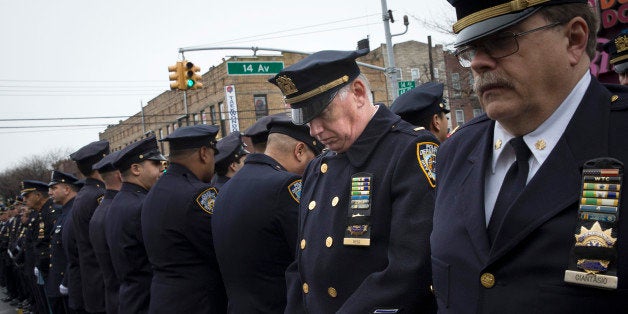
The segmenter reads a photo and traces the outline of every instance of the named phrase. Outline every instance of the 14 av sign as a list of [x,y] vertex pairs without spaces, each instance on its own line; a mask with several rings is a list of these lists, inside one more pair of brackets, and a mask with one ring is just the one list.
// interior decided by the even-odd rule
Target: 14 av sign
[[228,75],[258,75],[277,74],[283,69],[284,63],[279,61],[261,62],[241,62],[235,61],[233,62],[227,62],[227,69]]

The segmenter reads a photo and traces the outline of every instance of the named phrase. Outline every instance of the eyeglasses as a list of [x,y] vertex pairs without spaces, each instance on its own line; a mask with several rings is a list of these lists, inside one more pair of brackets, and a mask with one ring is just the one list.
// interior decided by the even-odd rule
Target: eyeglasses
[[482,49],[487,55],[494,59],[498,59],[506,57],[516,53],[519,49],[517,38],[537,31],[546,30],[562,24],[562,22],[556,22],[551,24],[550,24],[526,31],[518,33],[510,32],[502,32],[494,36],[492,36],[472,45],[467,45],[457,50],[454,54],[458,59],[461,66],[466,67],[470,67],[473,60],[477,53],[478,49]]

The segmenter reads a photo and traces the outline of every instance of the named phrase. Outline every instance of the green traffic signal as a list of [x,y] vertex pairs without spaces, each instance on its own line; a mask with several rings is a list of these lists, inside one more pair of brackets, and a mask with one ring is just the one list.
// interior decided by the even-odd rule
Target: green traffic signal
[[187,85],[188,89],[193,87],[195,84],[194,80],[190,79],[187,79]]

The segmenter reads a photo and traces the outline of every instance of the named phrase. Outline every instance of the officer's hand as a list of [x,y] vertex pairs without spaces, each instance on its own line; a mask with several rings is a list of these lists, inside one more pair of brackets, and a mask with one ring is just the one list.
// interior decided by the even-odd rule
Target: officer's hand
[[59,287],[59,290],[62,295],[68,295],[68,291],[67,287],[65,287],[62,283]]
[[39,269],[36,267],[34,267],[34,276],[38,277],[39,275]]

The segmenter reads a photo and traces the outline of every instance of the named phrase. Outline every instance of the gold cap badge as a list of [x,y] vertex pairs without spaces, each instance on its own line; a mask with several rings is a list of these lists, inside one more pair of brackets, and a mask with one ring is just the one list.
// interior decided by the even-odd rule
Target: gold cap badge
[[285,96],[298,92],[298,90],[292,79],[286,76],[279,76],[276,80],[277,85]]

